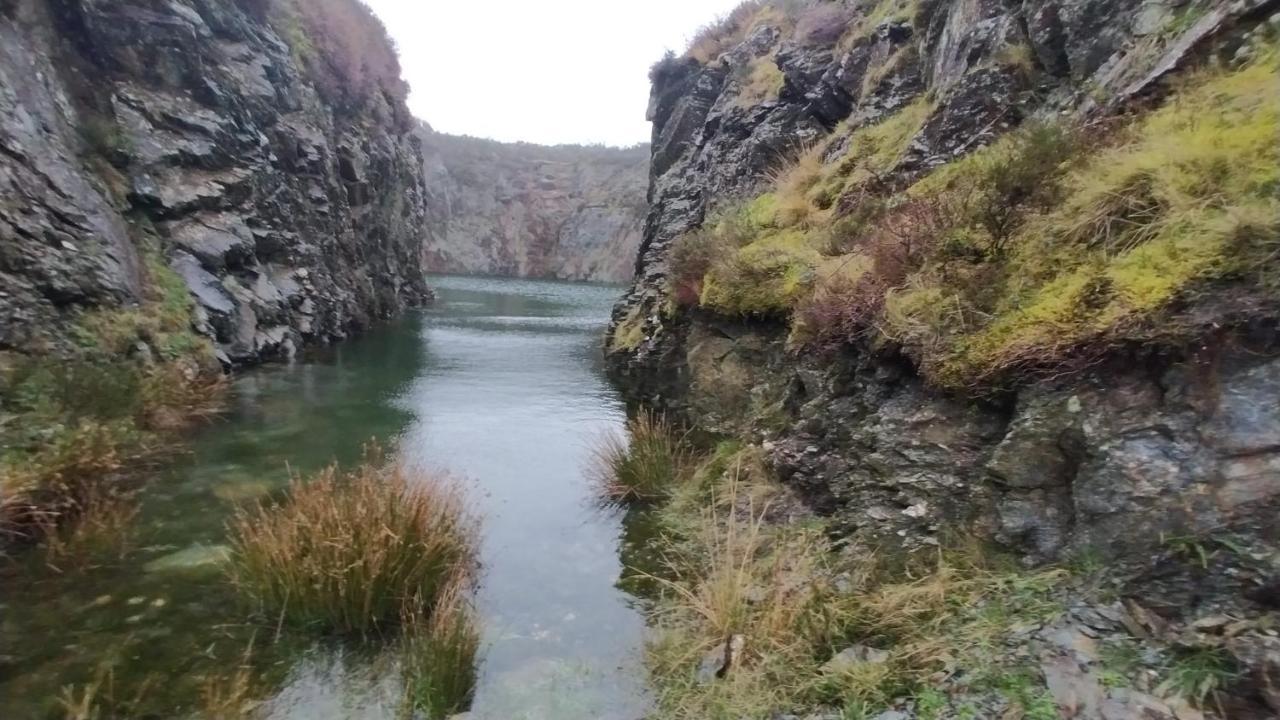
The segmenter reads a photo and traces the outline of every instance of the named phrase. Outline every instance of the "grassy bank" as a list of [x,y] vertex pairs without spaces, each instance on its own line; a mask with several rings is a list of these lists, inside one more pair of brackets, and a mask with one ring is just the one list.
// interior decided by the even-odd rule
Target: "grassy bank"
[[[658,500],[647,503],[659,533],[644,555],[662,558],[661,566],[641,573],[657,597],[650,620],[654,630],[645,650],[659,719],[738,720],[813,713],[858,720],[892,709],[920,718],[1012,717],[1050,720],[1061,710],[1047,683],[1042,654],[1071,626],[1068,605],[1111,602],[1088,563],[1032,570],[956,527],[942,546],[913,554],[886,555],[876,548],[849,545],[772,478],[760,448],[729,439],[710,449],[680,451],[693,460]],[[1211,706],[1216,693],[1232,681],[1220,651],[1141,645],[1124,631],[1096,642],[1086,639],[1101,692],[1143,686],[1171,707]],[[1136,653],[1159,658],[1155,665],[1124,661]],[[681,444],[681,436],[672,431],[669,441]]]
[[156,257],[147,256],[148,291],[145,301],[136,307],[91,310],[79,314],[69,331],[73,343],[47,355],[0,355],[0,517],[0,544],[51,537],[70,520],[84,518],[91,523],[112,522],[98,511],[119,514],[119,498],[132,488],[131,478],[172,451],[180,430],[218,411],[225,383],[209,342],[192,331],[192,302],[183,282]]

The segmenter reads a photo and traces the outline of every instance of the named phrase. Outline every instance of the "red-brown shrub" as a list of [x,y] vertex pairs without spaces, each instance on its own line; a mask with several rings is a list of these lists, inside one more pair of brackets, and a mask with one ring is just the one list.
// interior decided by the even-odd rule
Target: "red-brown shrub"
[[830,46],[835,44],[845,32],[850,19],[849,11],[838,3],[822,3],[807,9],[799,16],[796,27],[796,38],[801,44],[813,46]]
[[274,1],[273,20],[305,63],[312,80],[327,100],[347,109],[359,109],[381,96],[401,123],[412,122],[404,104],[408,94],[408,86],[402,79],[397,51],[383,24],[361,0],[241,0],[252,5]]
[[813,292],[797,305],[794,318],[803,330],[807,344],[823,350],[832,350],[874,326],[882,312],[887,293],[903,284],[911,273],[919,269],[947,237],[954,226],[955,211],[944,197],[935,196],[911,199],[887,211],[876,220],[872,228],[853,245],[852,250],[866,259],[868,270],[856,277],[839,273],[820,279]]

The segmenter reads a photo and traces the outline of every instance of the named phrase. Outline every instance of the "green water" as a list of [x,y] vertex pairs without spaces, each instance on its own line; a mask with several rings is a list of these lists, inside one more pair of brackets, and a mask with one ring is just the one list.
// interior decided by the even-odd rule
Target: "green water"
[[266,718],[394,718],[399,695],[393,658],[377,650],[299,637],[247,619],[217,565],[227,518],[237,504],[280,490],[290,473],[358,459],[363,442],[376,437],[395,444],[405,460],[462,477],[483,523],[483,577],[477,600],[486,632],[472,717],[477,720],[611,718],[635,720],[647,707],[640,662],[643,622],[639,601],[619,588],[623,518],[594,504],[585,471],[592,438],[621,427],[625,409],[602,375],[599,345],[616,287],[442,276],[433,280],[440,299],[434,308],[293,364],[256,369],[235,378],[229,411],[193,437],[187,453],[146,486],[131,552],[81,568],[51,569],[34,553],[19,571],[2,577],[0,606],[0,718],[60,717],[58,694],[98,680],[98,697],[136,717],[195,717],[207,678],[226,675],[249,656]]

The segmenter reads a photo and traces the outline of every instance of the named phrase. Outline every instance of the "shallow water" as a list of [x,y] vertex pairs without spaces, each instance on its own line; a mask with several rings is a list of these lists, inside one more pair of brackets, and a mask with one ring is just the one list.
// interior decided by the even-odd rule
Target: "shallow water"
[[252,370],[235,380],[230,411],[193,439],[191,456],[180,459],[145,491],[133,548],[123,559],[99,560],[93,568],[50,571],[37,555],[0,590],[0,703],[4,717],[57,717],[60,689],[99,680],[99,691],[136,716],[179,717],[192,714],[208,677],[224,675],[249,657],[266,700],[262,714],[272,718],[393,718],[399,696],[392,659],[372,651],[316,642],[246,621],[217,566],[227,517],[237,504],[280,490],[292,470],[306,473],[334,460],[352,463],[370,437],[394,442],[407,462],[445,470],[463,479],[483,524],[483,577],[478,599],[485,635],[473,719],[637,719],[647,707],[640,661],[643,621],[639,601],[619,587],[622,517],[593,503],[586,471],[592,439],[621,429],[625,408],[604,380],[598,347],[616,287],[499,279],[437,277],[437,306],[295,364]]

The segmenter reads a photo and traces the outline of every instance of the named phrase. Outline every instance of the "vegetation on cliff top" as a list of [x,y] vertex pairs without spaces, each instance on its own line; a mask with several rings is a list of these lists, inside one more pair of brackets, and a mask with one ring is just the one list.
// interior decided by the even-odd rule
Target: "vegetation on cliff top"
[[998,142],[931,172],[902,193],[886,182],[932,109],[924,99],[846,136],[841,130],[777,175],[774,191],[724,211],[678,241],[670,256],[672,300],[732,315],[789,317],[794,344],[831,348],[858,338],[899,343],[917,358],[930,380],[946,387],[976,387],[999,381],[1014,369],[1059,364],[1088,351],[1135,339],[1186,339],[1198,332],[1185,310],[1225,301],[1228,285],[1241,302],[1274,300],[1280,284],[1273,268],[1280,228],[1280,105],[1273,94],[1278,55],[1270,50],[1238,69],[1208,69],[1192,74],[1166,104],[1127,124],[1085,130],[1055,123],[1031,123]]
[[405,105],[409,87],[402,78],[397,50],[380,19],[360,0],[238,0],[242,7],[259,19],[269,21],[290,47],[296,62],[303,68],[327,100],[344,109],[355,110],[372,106],[390,114],[401,129],[409,130],[414,122]]

